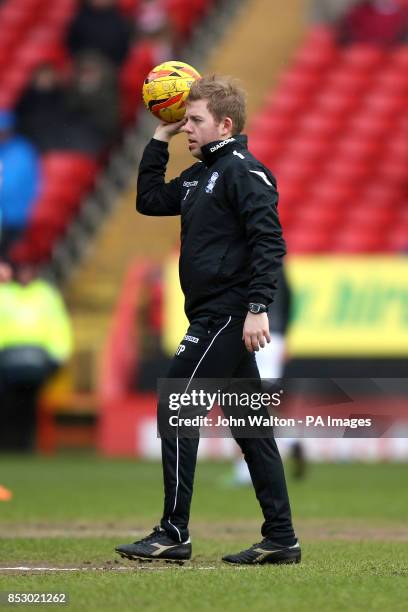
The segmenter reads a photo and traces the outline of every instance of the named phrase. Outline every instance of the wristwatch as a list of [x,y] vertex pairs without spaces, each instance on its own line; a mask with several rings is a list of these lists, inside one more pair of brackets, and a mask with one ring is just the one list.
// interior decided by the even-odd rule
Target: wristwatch
[[256,303],[249,303],[249,307],[248,308],[250,313],[257,314],[262,313],[266,313],[268,312],[268,308],[264,304]]

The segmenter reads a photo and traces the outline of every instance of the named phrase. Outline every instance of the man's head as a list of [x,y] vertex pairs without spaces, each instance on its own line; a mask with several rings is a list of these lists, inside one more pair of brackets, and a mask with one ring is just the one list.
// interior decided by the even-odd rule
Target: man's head
[[242,88],[230,77],[222,77],[214,75],[209,75],[201,78],[193,83],[187,100],[185,117],[186,121],[182,129],[187,135],[189,144],[189,149],[192,155],[200,159],[202,158],[201,147],[216,140],[223,140],[241,132],[244,128],[246,116],[246,96]]
[[42,92],[51,92],[55,90],[59,86],[60,82],[60,77],[55,65],[51,62],[45,61],[39,64],[35,69],[32,76],[32,85],[37,91]]
[[22,262],[24,261],[14,263],[14,280],[22,286],[26,286],[37,279],[39,274],[38,267],[35,263],[31,262]]

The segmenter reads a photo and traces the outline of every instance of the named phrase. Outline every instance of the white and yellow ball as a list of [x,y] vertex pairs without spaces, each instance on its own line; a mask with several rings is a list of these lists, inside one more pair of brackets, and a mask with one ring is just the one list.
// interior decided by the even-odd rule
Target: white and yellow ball
[[155,67],[147,76],[144,82],[142,93],[144,103],[146,107],[153,115],[159,119],[169,123],[177,122],[183,118],[185,111],[185,102],[187,98],[191,87],[194,81],[200,78],[198,71],[187,63],[176,61],[167,61]]

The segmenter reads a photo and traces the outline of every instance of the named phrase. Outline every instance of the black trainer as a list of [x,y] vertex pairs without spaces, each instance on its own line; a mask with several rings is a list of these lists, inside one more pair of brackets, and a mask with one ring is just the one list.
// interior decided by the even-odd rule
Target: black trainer
[[301,559],[301,550],[298,542],[290,547],[285,547],[274,544],[272,540],[265,538],[261,542],[253,545],[253,546],[236,554],[225,555],[222,559],[223,561],[230,564],[281,564],[300,563]]
[[117,546],[115,550],[121,557],[133,560],[147,561],[160,560],[182,564],[191,558],[192,548],[190,538],[186,541],[182,543],[178,543],[169,537],[165,530],[158,526],[153,528],[153,532],[146,537],[136,542]]

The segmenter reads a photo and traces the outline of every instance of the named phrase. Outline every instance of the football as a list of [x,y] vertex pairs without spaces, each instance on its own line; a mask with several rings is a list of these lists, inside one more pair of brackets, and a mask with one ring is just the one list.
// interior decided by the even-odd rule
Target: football
[[185,102],[190,90],[191,84],[201,76],[196,69],[186,63],[177,61],[167,61],[157,66],[149,72],[144,81],[142,92],[143,100],[146,107],[153,115],[159,119],[169,123],[177,122],[183,118],[185,111]]

